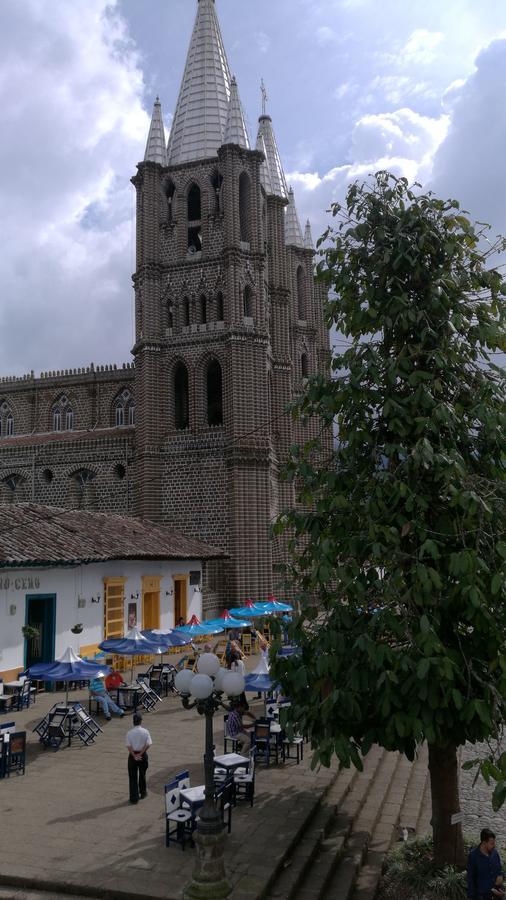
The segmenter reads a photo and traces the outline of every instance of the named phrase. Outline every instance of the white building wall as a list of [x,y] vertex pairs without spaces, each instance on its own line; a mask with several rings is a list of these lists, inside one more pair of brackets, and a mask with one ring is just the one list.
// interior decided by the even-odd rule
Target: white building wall
[[[124,593],[125,622],[124,631],[128,630],[128,603],[137,603],[137,622],[142,628],[142,576],[160,576],[160,629],[174,628],[174,576],[187,576],[187,619],[193,615],[202,616],[202,596],[197,586],[189,584],[189,572],[203,572],[200,560],[158,562],[134,561],[115,561],[67,567],[17,569],[0,568],[0,678],[16,669],[23,669],[25,662],[25,644],[21,629],[26,622],[27,595],[56,595],[56,618],[55,657],[60,656],[69,645],[77,652],[83,646],[100,643],[104,637],[104,578],[126,578]],[[83,632],[79,635],[72,634],[70,628],[82,622]]]

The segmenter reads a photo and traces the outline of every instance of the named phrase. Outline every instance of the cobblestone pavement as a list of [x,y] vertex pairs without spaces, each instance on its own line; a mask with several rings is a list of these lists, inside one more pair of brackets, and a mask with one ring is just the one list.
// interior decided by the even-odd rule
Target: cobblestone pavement
[[[475,785],[473,784],[477,769],[467,771],[460,769],[460,790],[461,808],[464,814],[464,821],[463,826],[465,833],[474,839],[478,837],[480,830],[485,827],[489,827],[497,833],[498,842],[502,846],[506,846],[506,804],[497,812],[493,812],[491,800],[494,784],[488,786],[480,774]],[[461,751],[461,762],[486,756],[488,752],[487,744],[467,744]]]
[[[125,895],[178,900],[193,868],[195,851],[174,846],[165,849],[164,785],[174,773],[189,768],[194,786],[203,783],[204,721],[194,710],[185,711],[177,698],[170,696],[143,720],[153,739],[148,775],[148,798],[133,807],[128,801],[127,755],[124,740],[132,719],[114,717],[110,723],[100,719],[105,731],[88,748],[77,743],[56,752],[44,750],[31,730],[53,703],[62,699],[62,694],[41,694],[31,708],[2,718],[15,720],[17,728],[28,730],[27,774],[0,781],[0,880],[4,886],[12,883],[24,887],[26,894],[0,893],[0,897],[30,897],[29,889],[49,890],[51,895],[80,888],[83,894],[96,895],[97,887],[115,897]],[[251,888],[251,897],[282,858],[301,824],[335,775],[335,770],[310,771],[310,751],[299,766],[292,762],[257,771],[255,806],[251,809],[242,803],[234,812],[233,831],[227,842],[229,876],[235,889]],[[223,738],[223,717],[215,715],[215,742],[221,751]],[[87,692],[75,691],[70,699],[86,701]]]

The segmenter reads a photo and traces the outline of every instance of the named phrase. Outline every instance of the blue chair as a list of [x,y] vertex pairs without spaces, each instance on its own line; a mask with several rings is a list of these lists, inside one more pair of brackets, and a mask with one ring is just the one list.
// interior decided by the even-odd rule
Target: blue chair
[[173,781],[165,785],[165,807],[166,829],[166,847],[170,847],[170,843],[180,843],[184,852],[187,838],[191,841],[192,827],[192,816],[190,810],[181,808],[180,801],[180,793],[181,789],[177,780]]
[[25,771],[26,755],[26,731],[16,732],[9,735],[10,740],[6,741],[4,737],[4,748],[7,747],[6,757],[4,763],[4,776],[9,778],[11,773],[15,773],[24,775]]

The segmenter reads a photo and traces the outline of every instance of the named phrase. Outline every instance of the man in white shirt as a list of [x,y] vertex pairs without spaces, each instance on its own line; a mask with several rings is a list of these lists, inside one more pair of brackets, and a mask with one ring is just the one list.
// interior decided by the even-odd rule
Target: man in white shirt
[[129,753],[128,760],[129,787],[130,795],[130,803],[137,803],[139,799],[143,799],[147,796],[146,783],[146,773],[148,766],[148,761],[147,750],[152,745],[152,741],[149,731],[142,727],[142,715],[136,712],[133,717],[133,728],[129,730],[126,736],[126,745]]

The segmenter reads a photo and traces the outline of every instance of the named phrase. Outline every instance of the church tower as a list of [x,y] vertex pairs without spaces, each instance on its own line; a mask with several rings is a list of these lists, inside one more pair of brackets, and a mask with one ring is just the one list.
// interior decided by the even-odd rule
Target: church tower
[[137,191],[137,253],[134,280],[136,309],[135,376],[136,418],[135,455],[136,513],[223,548],[229,555],[229,562],[209,572],[204,594],[208,608],[243,602],[248,596],[263,601],[276,586],[276,555],[281,552],[271,540],[270,525],[280,510],[293,502],[292,487],[279,476],[292,442],[309,438],[318,425],[294,426],[285,410],[306,375],[328,364],[329,344],[323,321],[321,295],[315,292],[310,227],[303,236],[292,191],[288,189],[270,116],[263,109],[255,148],[251,145],[235,79],[230,72],[214,0],[200,0],[168,143],[166,147],[160,100],[155,102],[145,157],[132,181]]

